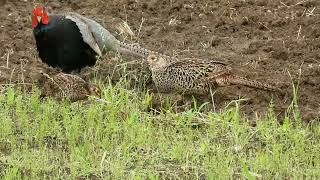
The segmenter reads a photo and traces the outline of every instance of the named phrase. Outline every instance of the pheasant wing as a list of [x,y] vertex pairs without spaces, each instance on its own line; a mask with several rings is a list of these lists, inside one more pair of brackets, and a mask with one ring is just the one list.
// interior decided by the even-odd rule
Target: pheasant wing
[[92,30],[88,24],[86,18],[85,18],[79,14],[71,12],[67,13],[65,15],[66,18],[71,20],[76,23],[79,29],[81,34],[82,34],[83,40],[85,42],[100,56],[102,55],[101,50],[93,34]]
[[231,68],[224,63],[219,61],[206,60],[190,58],[186,58],[180,60],[176,62],[171,63],[169,66],[176,68],[184,69],[194,76],[196,76],[196,79],[204,81],[209,81],[223,74],[230,72]]

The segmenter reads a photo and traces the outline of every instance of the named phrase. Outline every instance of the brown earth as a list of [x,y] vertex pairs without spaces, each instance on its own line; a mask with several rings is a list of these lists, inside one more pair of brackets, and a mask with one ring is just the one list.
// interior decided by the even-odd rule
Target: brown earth
[[[92,18],[100,23],[122,41],[127,37],[121,34],[117,27],[121,22],[126,21],[134,32],[135,36],[126,38],[140,43],[144,47],[171,55],[176,55],[180,57],[196,57],[208,59],[217,57],[231,65],[238,74],[253,79],[272,84],[287,90],[288,94],[284,96],[274,95],[268,92],[242,87],[219,88],[217,107],[223,107],[231,100],[225,97],[244,97],[250,99],[242,104],[243,112],[253,115],[257,112],[264,112],[272,99],[275,105],[276,113],[284,112],[292,100],[292,83],[299,84],[299,105],[302,111],[303,118],[308,121],[320,118],[320,18],[319,14],[320,6],[320,1],[316,0],[231,0],[227,1],[223,0],[113,0],[106,1],[102,0],[73,1],[51,0],[49,4],[54,12],[74,11]],[[19,83],[27,85],[38,79],[37,72],[43,68],[38,58],[32,33],[30,14],[34,4],[29,0],[12,0],[1,6],[0,17],[1,21],[0,30],[0,84]],[[122,64],[114,54],[107,54],[99,63],[98,74],[104,77],[118,71],[116,64]],[[127,58],[132,65],[128,68],[134,71],[145,72],[146,66],[140,59]],[[94,70],[90,69],[82,75],[92,75]],[[144,81],[137,77],[136,82]],[[120,77],[113,76],[115,81]]]

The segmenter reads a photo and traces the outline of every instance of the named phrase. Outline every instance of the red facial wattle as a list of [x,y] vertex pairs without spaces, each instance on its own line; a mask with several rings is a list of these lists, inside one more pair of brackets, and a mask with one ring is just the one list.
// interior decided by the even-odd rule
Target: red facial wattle
[[49,17],[47,13],[48,12],[44,12],[41,20],[42,20],[42,24],[48,24],[49,22]]
[[32,16],[32,26],[33,28],[37,27],[38,23],[37,16],[33,15]]
[[33,9],[32,14],[32,25],[34,28],[37,27],[38,23],[39,23],[38,21],[38,17],[42,18],[41,19],[41,23],[44,24],[48,24],[49,22],[49,17],[47,13],[42,6],[37,6]]

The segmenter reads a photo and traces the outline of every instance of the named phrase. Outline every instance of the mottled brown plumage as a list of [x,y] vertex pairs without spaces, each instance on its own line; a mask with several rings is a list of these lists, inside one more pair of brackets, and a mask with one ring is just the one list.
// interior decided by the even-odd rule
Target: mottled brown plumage
[[51,77],[48,75],[44,73],[42,73],[45,78],[42,89],[42,96],[50,96],[58,99],[59,100],[63,99],[67,99],[73,102],[75,101],[87,99],[89,95],[97,96],[100,97],[101,93],[100,88],[96,85],[85,81],[80,77],[75,75],[63,73],[59,73]]
[[175,92],[187,94],[202,95],[208,95],[210,92],[210,90],[215,90],[218,86],[242,85],[254,88],[270,91],[280,91],[279,89],[270,85],[259,82],[242,77],[236,75],[232,73],[232,69],[224,63],[217,61],[212,61],[197,59],[185,58],[187,59],[170,58],[155,54],[150,54],[147,59],[150,69],[152,73],[152,78],[158,90],[158,91],[167,93],[171,92]]

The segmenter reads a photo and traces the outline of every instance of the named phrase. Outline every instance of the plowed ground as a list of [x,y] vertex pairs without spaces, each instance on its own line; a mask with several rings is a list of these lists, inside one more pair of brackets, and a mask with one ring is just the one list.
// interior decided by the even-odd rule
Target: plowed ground
[[[139,1],[127,0],[93,0],[57,1],[51,0],[50,4],[53,12],[74,11],[92,18],[99,22],[121,40],[139,42],[142,46],[168,54],[183,57],[196,57],[208,59],[216,57],[231,65],[238,74],[256,80],[273,84],[289,92],[284,96],[274,95],[267,92],[241,87],[220,88],[215,96],[220,97],[216,105],[221,108],[230,102],[230,95],[234,97],[242,96],[250,100],[242,103],[242,111],[251,115],[257,112],[264,112],[272,99],[275,104],[276,113],[283,113],[292,100],[292,83],[299,84],[299,103],[304,121],[320,118],[320,22],[319,11],[320,1],[282,0],[248,0],[244,1],[234,0],[225,1],[221,0],[165,0],[143,0]],[[39,62],[32,33],[30,15],[33,5],[31,1],[21,1],[13,0],[0,7],[0,17],[1,21],[0,34],[0,84],[18,83],[27,84],[38,80],[37,71],[43,67]],[[100,61],[98,75],[104,78],[108,75],[112,75],[117,64],[122,63],[115,60],[115,54],[109,54]],[[132,37],[122,35],[116,26],[123,21],[127,22],[136,36]],[[146,65],[139,59],[125,57],[130,62],[137,62],[128,68],[134,71],[144,72]],[[84,76],[90,74],[94,70],[84,71]],[[120,77],[113,76],[115,81]],[[135,81],[143,81],[139,79]]]

